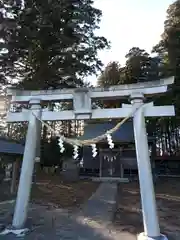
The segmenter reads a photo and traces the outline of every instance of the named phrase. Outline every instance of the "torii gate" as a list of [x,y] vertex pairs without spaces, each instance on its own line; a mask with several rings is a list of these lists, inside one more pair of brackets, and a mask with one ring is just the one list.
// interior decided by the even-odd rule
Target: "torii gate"
[[[147,239],[164,239],[165,237],[160,234],[159,224],[156,207],[150,162],[148,148],[147,134],[146,130],[145,121],[146,116],[150,117],[173,116],[175,115],[174,106],[153,106],[153,102],[144,104],[144,96],[153,96],[154,94],[165,93],[168,85],[173,84],[174,80],[174,76],[166,79],[150,82],[126,85],[114,86],[105,89],[99,88],[85,89],[87,88],[77,89],[54,90],[40,91],[23,91],[11,89],[7,90],[7,94],[11,99],[11,103],[28,103],[31,105],[31,109],[16,113],[8,112],[7,117],[7,122],[22,122],[29,121],[21,173],[14,215],[12,225],[13,229],[23,229],[26,219],[34,165],[34,160],[36,156],[36,145],[40,138],[40,124],[36,117],[36,116],[43,121],[49,121],[81,119],[105,119],[109,118],[113,119],[124,118],[130,114],[134,108],[140,107],[135,113],[133,117],[134,131],[139,176],[144,228],[144,233],[140,235],[140,238]],[[125,97],[129,97],[131,101],[131,105],[123,104],[122,108],[102,109],[92,109],[91,102],[92,99],[119,99]],[[46,111],[41,111],[41,102],[47,102],[58,101],[60,100],[73,100],[73,110],[61,111],[60,112]]]

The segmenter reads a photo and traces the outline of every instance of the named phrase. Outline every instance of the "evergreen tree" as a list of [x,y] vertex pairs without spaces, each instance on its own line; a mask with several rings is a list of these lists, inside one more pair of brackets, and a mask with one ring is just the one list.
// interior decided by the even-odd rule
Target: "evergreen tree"
[[102,87],[106,87],[114,85],[116,85],[120,84],[120,66],[118,62],[110,62],[105,68],[102,72],[100,76],[98,78],[97,85]]
[[126,55],[126,60],[127,58],[125,70],[126,72],[126,82],[128,83],[147,82],[145,81],[157,80],[159,77],[159,67],[158,65],[159,63],[157,58],[153,58],[143,49],[141,49],[137,47],[132,47]]
[[175,104],[176,108],[176,114],[180,114],[180,103],[179,99],[180,87],[180,37],[179,39],[180,33],[180,1],[178,0],[171,4],[167,10],[167,16],[166,20],[164,24],[164,31],[162,35],[161,36],[161,40],[157,45],[153,47],[153,52],[155,52],[160,56],[163,63],[162,65],[163,67],[163,71],[167,76],[171,75],[170,76],[174,75],[175,77],[175,83],[172,87],[172,89],[171,93],[166,96],[163,101],[171,103],[173,102]]
[[101,68],[102,64],[97,55],[98,51],[108,47],[108,41],[103,37],[97,36],[94,32],[98,27],[102,15],[101,11],[92,6],[93,0],[26,0],[24,9],[19,11],[14,14],[13,21],[17,24],[12,28],[8,28],[9,34],[5,44],[8,46],[8,53],[5,58],[1,56],[1,61],[3,68],[6,73],[6,76],[14,78],[20,81],[19,85],[24,88],[29,89],[46,89],[50,87],[56,88],[63,87],[70,87],[81,86],[83,77],[96,73]]

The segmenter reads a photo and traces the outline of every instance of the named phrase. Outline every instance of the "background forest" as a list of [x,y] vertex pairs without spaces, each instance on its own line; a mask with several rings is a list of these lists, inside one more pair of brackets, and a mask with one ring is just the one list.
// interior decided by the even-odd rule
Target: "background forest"
[[[105,68],[98,56],[98,52],[110,47],[110,42],[104,37],[95,35],[95,30],[99,28],[99,24],[102,16],[102,12],[93,6],[93,0],[26,0],[25,2],[20,0],[0,0],[0,7],[0,87],[2,96],[4,91],[9,85],[13,85],[21,89],[28,89],[39,90],[43,89],[70,88],[92,85],[83,80],[88,76],[97,74],[97,85],[104,87],[116,85],[150,81],[170,76],[175,76],[175,83],[165,96],[154,99],[155,103],[163,105],[170,104],[174,104],[176,108],[176,117],[169,118],[151,119],[147,122],[148,130],[156,137],[157,145],[157,154],[162,155],[174,156],[175,157],[180,155],[180,123],[179,119],[180,111],[180,99],[178,96],[180,93],[180,0],[175,1],[167,10],[167,17],[164,23],[164,31],[161,36],[161,40],[156,46],[152,46],[152,53],[148,53],[139,46],[133,46],[126,55],[126,64],[121,67],[121,63],[112,61]],[[41,151],[44,164],[58,164],[60,155],[57,143],[57,138],[51,134],[45,126],[42,130],[42,138]],[[27,127],[27,125],[22,123],[6,124],[2,115],[0,125],[1,137],[7,137],[24,143]],[[74,137],[81,133],[83,129],[83,122],[74,121],[48,123],[54,128],[57,128],[68,137]],[[55,111],[59,109],[68,109],[72,107],[67,104],[53,104],[50,106],[43,106]],[[118,107],[119,102],[108,101],[103,103],[104,107]],[[54,153],[54,159],[47,153],[51,153],[51,148]],[[68,146],[66,154],[71,152]],[[16,106],[16,111],[20,106]]]

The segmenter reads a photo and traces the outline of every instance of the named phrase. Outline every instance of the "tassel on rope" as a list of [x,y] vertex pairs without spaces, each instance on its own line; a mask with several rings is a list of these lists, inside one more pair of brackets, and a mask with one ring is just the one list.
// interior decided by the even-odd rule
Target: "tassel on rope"
[[76,159],[78,158],[78,148],[80,148],[76,145],[74,145],[73,158]]
[[94,159],[97,155],[97,151],[96,144],[91,144],[92,150],[92,155]]
[[106,134],[107,139],[108,143],[110,149],[113,149],[114,148],[114,144],[112,140],[112,138],[110,134]]
[[58,144],[60,148],[60,152],[63,153],[65,150],[64,146],[64,142],[63,142],[62,138],[60,138]]

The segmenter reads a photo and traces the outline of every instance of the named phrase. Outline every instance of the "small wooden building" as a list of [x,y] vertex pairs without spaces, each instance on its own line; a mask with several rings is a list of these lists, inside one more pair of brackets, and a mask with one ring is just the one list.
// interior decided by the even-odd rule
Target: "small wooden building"
[[[5,171],[5,176],[4,176],[7,180],[12,178],[13,170],[13,165],[14,163],[14,168],[17,168],[18,160],[22,158],[24,151],[24,146],[21,144],[5,138],[0,138],[0,162],[1,176],[3,173],[3,168]],[[2,176],[1,177],[2,179]]]
[[24,146],[22,144],[18,143],[15,142],[5,138],[0,138],[0,155],[7,155],[12,156],[19,155],[23,155],[24,151]]
[[[84,147],[83,152],[83,157],[81,163],[81,169],[80,173],[86,175],[96,176],[103,177],[111,177],[122,178],[130,175],[137,172],[137,164],[135,147],[133,125],[133,121],[128,121],[122,125],[117,131],[113,133],[112,138],[115,144],[115,148],[111,150],[108,145],[106,138],[97,144],[98,151],[98,155],[94,158],[92,156],[92,151],[91,147]],[[80,138],[84,140],[87,139],[91,139],[103,134],[107,131],[113,128],[118,122],[108,121],[110,122],[99,122],[89,123],[85,126],[84,131],[84,135]],[[153,137],[148,136],[149,147],[151,153],[151,146],[153,142]]]

